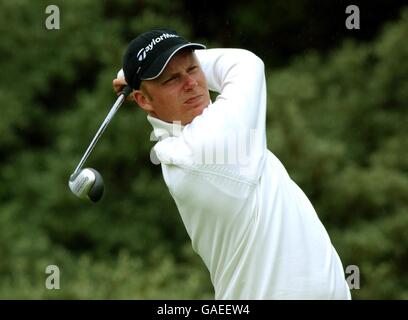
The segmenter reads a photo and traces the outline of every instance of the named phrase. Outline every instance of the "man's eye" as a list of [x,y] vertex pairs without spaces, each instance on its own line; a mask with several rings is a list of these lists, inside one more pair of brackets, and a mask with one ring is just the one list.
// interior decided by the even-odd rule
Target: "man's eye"
[[189,74],[190,72],[194,72],[197,68],[197,66],[193,66],[189,68],[188,70]]
[[171,81],[176,79],[175,75],[174,77],[169,78],[162,83],[165,84],[172,82]]

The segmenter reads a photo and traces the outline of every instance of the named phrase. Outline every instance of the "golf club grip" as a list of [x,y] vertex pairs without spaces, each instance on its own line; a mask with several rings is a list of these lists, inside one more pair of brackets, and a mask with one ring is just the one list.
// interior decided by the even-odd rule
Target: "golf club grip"
[[122,89],[121,94],[123,94],[126,99],[130,93],[131,93],[133,89],[128,85],[127,85]]
[[127,96],[132,92],[132,88],[128,86],[126,86],[122,91],[103,122],[94,137],[84,154],[74,172],[74,174],[78,172],[80,170],[92,151],[101,136],[105,130],[107,126],[117,111],[124,102],[125,101]]

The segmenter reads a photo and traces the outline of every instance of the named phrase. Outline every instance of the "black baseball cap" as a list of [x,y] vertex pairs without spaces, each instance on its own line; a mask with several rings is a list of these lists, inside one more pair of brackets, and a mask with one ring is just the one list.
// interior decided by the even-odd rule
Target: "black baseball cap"
[[170,29],[154,29],[140,35],[131,41],[125,53],[123,60],[123,69],[126,81],[134,89],[139,89],[142,80],[151,80],[157,78],[161,74],[172,57],[180,50],[185,48],[200,49],[206,48],[203,44],[189,42],[174,31]]

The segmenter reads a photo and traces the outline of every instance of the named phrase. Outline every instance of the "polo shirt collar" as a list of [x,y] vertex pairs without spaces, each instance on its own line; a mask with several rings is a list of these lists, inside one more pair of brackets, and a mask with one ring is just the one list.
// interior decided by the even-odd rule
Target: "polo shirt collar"
[[180,136],[184,127],[180,122],[176,122],[172,123],[166,122],[159,119],[150,115],[147,115],[147,119],[150,123],[152,125],[155,137],[159,140],[166,139],[164,138],[171,137],[176,137]]

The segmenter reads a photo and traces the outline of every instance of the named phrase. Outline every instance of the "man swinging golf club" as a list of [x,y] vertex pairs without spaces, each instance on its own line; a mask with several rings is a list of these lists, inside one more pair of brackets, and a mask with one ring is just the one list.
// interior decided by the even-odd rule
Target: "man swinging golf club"
[[[195,251],[200,255],[209,271],[217,299],[351,299],[350,292],[344,274],[342,263],[312,205],[304,193],[291,179],[280,161],[267,149],[265,127],[266,99],[266,88],[263,62],[251,52],[241,49],[206,49],[203,45],[189,42],[172,30],[156,29],[144,33],[131,41],[124,56],[123,67],[125,79],[119,77],[112,82],[117,93],[127,83],[133,90],[131,97],[144,110],[158,140],[154,147],[154,151],[161,164],[164,180],[176,204]],[[238,158],[232,154],[234,144],[238,147],[246,146],[245,153],[238,152]],[[219,93],[214,103],[210,101],[209,89]]]

